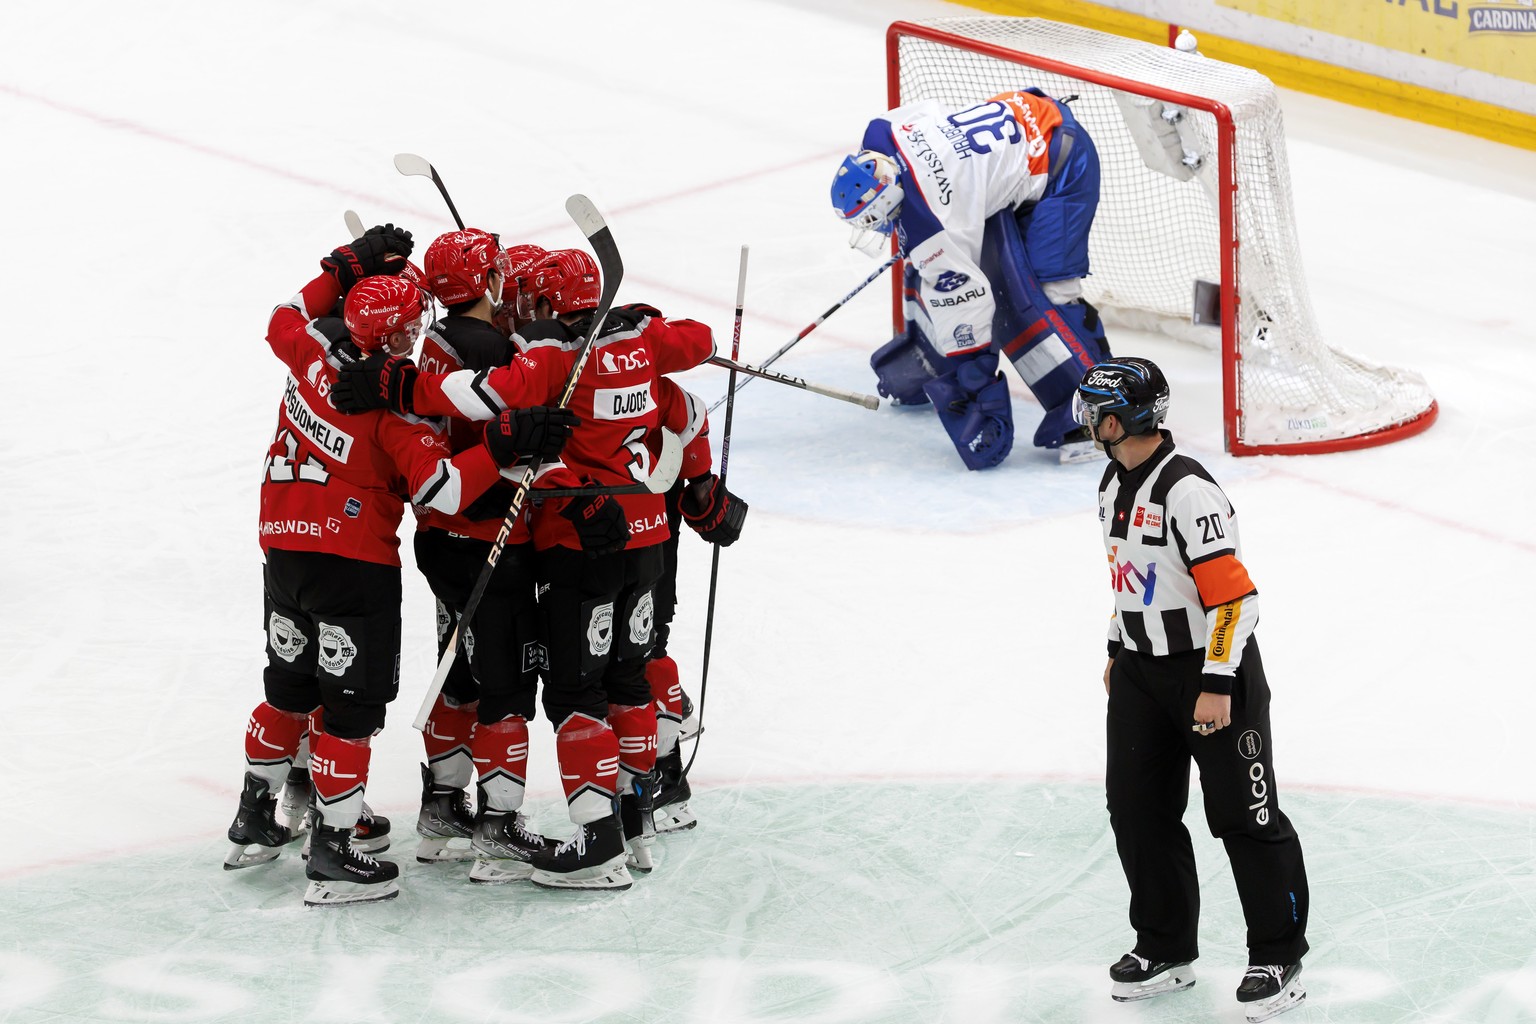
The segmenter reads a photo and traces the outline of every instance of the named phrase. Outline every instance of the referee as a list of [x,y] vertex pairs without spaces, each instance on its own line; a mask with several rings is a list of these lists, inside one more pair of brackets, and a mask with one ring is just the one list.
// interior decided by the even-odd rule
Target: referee
[[1243,564],[1236,511],[1203,466],[1177,451],[1170,432],[1158,428],[1169,408],[1169,387],[1161,371],[1146,359],[1125,358],[1099,363],[1087,371],[1075,395],[1074,415],[1112,458],[1099,484],[1099,511],[1115,604],[1108,637],[1106,790],[1111,825],[1130,892],[1129,918],[1137,937],[1133,950],[1110,968],[1113,999],[1130,1002],[1193,986],[1192,962],[1198,955],[1199,894],[1192,840],[1182,821],[1188,799],[1191,761],[1198,765],[1209,831],[1225,845],[1247,925],[1248,969],[1235,995],[1254,1023],[1298,1006],[1306,996],[1299,982],[1308,910],[1308,888],[1300,841],[1278,802],[1269,715],[1270,695],[1253,629],[1258,619],[1258,594]]

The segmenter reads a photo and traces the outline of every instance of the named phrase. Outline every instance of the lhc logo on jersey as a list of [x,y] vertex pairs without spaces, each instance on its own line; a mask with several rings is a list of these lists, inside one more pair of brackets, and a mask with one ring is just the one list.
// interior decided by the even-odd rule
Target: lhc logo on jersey
[[269,644],[274,653],[291,664],[307,645],[307,639],[292,620],[272,612],[269,622]]
[[936,291],[943,292],[951,292],[968,283],[970,279],[968,275],[955,271],[946,271],[940,275],[933,286]]
[[629,619],[629,642],[639,648],[648,644],[651,638],[654,618],[654,606],[651,592],[647,591],[638,602]]
[[321,622],[318,640],[318,663],[320,668],[333,675],[342,676],[354,661],[358,652],[356,646],[344,628]]
[[609,653],[613,640],[613,604],[609,602],[598,606],[594,609],[587,630],[587,636],[590,654],[601,658]]
[[1118,593],[1137,593],[1137,583],[1142,586],[1142,606],[1151,606],[1156,584],[1156,563],[1149,563],[1144,574],[1130,561],[1121,562],[1117,561],[1118,551],[1118,544],[1111,548],[1108,558],[1111,569],[1111,586]]

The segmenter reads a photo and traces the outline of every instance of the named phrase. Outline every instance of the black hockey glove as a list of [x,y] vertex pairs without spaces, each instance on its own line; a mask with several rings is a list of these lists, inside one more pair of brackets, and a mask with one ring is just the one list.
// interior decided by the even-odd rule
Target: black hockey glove
[[645,303],[628,303],[614,308],[614,312],[623,312],[635,314],[645,317],[660,319],[664,318],[660,310],[655,307]]
[[679,503],[683,518],[706,541],[723,547],[728,546],[738,539],[748,511],[748,504],[722,486],[718,476],[712,473],[691,480],[682,492]]
[[[560,513],[572,523],[584,551],[592,557],[622,551],[629,539],[627,518],[620,503],[610,495],[601,494],[588,497],[570,499]],[[586,484],[595,483],[587,479]]]
[[379,409],[389,409],[403,413],[412,413],[412,393],[418,372],[414,364],[406,357],[393,356],[381,351],[369,356],[361,362],[345,365],[339,370],[336,382],[332,385],[330,397],[334,407],[343,412],[356,413]]
[[336,280],[344,296],[359,281],[369,276],[384,275],[398,275],[407,266],[407,258],[413,246],[409,232],[390,224],[370,229],[362,236],[345,245],[338,247],[320,262],[322,269]]
[[502,411],[496,420],[486,424],[484,443],[498,465],[509,466],[522,457],[546,460],[557,458],[580,419],[573,411],[557,407],[539,406],[525,409],[511,409]]
[[552,342],[563,346],[581,337],[559,319],[548,318],[533,321],[521,327],[515,336],[521,340],[520,348],[525,348],[532,344],[542,342]]

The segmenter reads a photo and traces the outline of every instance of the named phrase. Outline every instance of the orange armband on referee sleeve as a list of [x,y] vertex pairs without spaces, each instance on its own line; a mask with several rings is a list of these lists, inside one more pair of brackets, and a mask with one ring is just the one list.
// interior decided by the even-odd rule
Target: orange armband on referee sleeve
[[1224,554],[1190,567],[1190,571],[1205,608],[1210,609],[1240,599],[1256,592],[1244,566],[1233,554]]

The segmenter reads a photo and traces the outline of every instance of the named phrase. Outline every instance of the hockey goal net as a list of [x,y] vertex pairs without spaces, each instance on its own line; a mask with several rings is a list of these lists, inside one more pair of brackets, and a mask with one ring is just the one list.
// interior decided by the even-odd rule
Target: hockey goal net
[[1037,86],[1050,96],[1066,99],[1096,144],[1101,159],[1101,199],[1090,240],[1091,275],[1085,282],[1086,295],[1112,325],[1159,329],[1175,336],[1219,346],[1223,359],[1224,443],[1233,454],[1312,453],[1365,447],[1411,436],[1432,424],[1438,409],[1423,379],[1412,372],[1381,366],[1342,352],[1323,341],[1309,301],[1295,227],[1281,111],[1275,86],[1258,72],[1179,50],[1038,18],[964,17],[890,25],[887,38],[890,106],[931,98],[960,109],[1022,86]]

